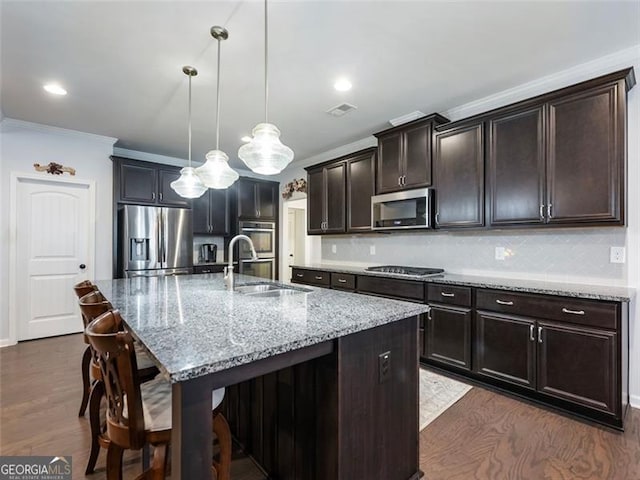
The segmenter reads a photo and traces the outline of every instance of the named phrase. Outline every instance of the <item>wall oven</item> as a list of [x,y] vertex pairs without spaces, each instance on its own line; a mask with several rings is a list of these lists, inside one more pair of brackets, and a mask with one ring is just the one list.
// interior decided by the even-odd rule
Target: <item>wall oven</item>
[[273,280],[275,277],[275,258],[264,258],[259,260],[244,259],[240,261],[240,273]]
[[[248,236],[252,241],[257,254],[259,258],[275,258],[276,234],[275,223],[271,222],[253,222],[243,221],[239,223],[239,233]],[[240,259],[251,259],[251,254],[250,248],[246,242],[239,242],[240,248]]]

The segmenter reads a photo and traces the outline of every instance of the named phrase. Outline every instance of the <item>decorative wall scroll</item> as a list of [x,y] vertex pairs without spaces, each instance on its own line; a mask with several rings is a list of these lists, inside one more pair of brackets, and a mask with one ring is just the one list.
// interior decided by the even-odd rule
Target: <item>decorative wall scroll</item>
[[35,162],[34,166],[35,170],[39,172],[46,172],[53,175],[61,175],[66,172],[70,174],[71,176],[75,176],[76,170],[73,168],[64,166],[54,162],[52,162],[47,165],[43,166]]

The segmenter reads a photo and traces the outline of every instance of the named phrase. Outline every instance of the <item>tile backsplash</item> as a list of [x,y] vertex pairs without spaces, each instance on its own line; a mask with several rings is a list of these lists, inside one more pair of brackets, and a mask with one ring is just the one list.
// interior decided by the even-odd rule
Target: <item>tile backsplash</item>
[[[369,265],[391,264],[436,267],[442,268],[451,273],[476,274],[590,283],[625,283],[627,278],[626,264],[610,263],[610,246],[626,247],[626,228],[612,228],[593,228],[493,231],[480,232],[424,233],[413,232],[409,233],[375,234],[355,236],[326,236],[322,238],[322,261]],[[496,260],[496,248],[504,249],[504,260]],[[371,253],[374,245],[375,254]]]

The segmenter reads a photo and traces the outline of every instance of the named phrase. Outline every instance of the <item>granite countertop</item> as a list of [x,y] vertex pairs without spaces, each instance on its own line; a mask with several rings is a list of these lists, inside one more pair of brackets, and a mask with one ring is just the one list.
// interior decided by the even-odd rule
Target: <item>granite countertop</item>
[[410,275],[402,275],[368,271],[362,266],[339,265],[335,264],[308,264],[304,265],[293,265],[294,268],[323,270],[340,273],[360,274],[409,280],[465,286],[496,289],[570,297],[603,300],[628,302],[635,297],[637,291],[633,288],[622,286],[593,285],[553,281],[534,280],[472,275],[465,275],[445,273],[437,276],[425,277]]
[[[170,381],[177,382],[223,370],[269,357],[424,313],[429,309],[426,305],[360,295],[322,288],[304,287],[310,292],[274,297],[266,297],[226,291],[222,274],[205,274],[106,280],[96,282],[101,291],[121,313],[136,338],[141,341],[160,366],[163,373]],[[236,283],[265,281],[255,277],[236,274]]]

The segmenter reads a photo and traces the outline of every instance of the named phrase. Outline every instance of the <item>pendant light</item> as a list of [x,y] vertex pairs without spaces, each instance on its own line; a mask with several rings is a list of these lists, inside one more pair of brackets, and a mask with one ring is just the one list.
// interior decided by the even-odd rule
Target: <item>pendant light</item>
[[268,123],[268,30],[267,7],[267,0],[265,0],[264,6],[265,36],[265,122],[257,125],[252,131],[253,137],[250,142],[240,147],[238,151],[238,156],[250,169],[256,173],[266,175],[274,175],[279,173],[293,160],[294,152],[288,147],[282,144],[280,140],[280,131],[275,125]]
[[191,111],[191,89],[192,77],[197,75],[197,71],[194,67],[188,66],[184,66],[182,70],[189,78],[188,113],[188,166],[181,169],[179,178],[170,184],[171,188],[180,196],[186,198],[197,198],[202,196],[207,189],[191,165],[192,138],[191,119],[192,116]]
[[228,39],[228,32],[225,28],[218,26],[213,26],[210,30],[211,35],[218,41],[217,60],[217,86],[216,109],[216,149],[208,152],[205,157],[207,161],[195,170],[202,181],[207,187],[215,189],[225,189],[232,185],[239,177],[238,173],[229,167],[228,162],[229,158],[224,152],[219,149],[220,115],[220,49],[221,41]]

